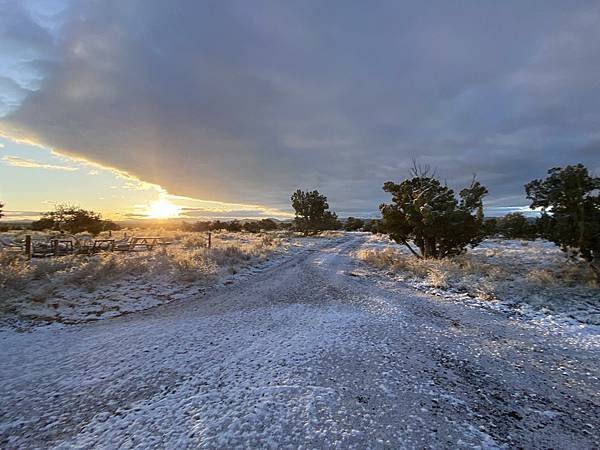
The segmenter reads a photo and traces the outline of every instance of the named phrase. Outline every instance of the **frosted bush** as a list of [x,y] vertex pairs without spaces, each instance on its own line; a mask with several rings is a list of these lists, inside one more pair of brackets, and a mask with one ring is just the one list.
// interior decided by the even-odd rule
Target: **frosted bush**
[[537,287],[543,287],[555,284],[556,279],[554,273],[547,269],[532,269],[526,276],[527,281],[532,284],[537,285]]
[[[0,310],[12,312],[27,310],[29,315],[44,316],[49,309],[71,307],[73,302],[79,306],[92,307],[95,298],[102,298],[106,295],[127,300],[128,293],[119,298],[120,293],[140,289],[139,299],[155,293],[147,287],[159,285],[168,292],[181,286],[205,286],[221,273],[236,273],[242,267],[265,260],[282,245],[284,237],[281,233],[263,233],[257,234],[218,232],[212,235],[212,249],[207,249],[207,233],[136,230],[129,229],[115,233],[110,237],[118,241],[125,237],[150,235],[162,237],[172,244],[164,247],[160,246],[151,251],[131,252],[104,252],[89,256],[83,255],[69,255],[56,258],[28,259],[21,253],[0,248]],[[3,241],[14,242],[30,232],[16,233],[2,234]],[[48,240],[51,234],[35,233],[35,239]],[[80,233],[76,238],[82,240],[88,237]],[[103,233],[98,238],[109,238],[108,233]],[[164,300],[153,301],[148,304],[158,304]],[[161,299],[166,296],[157,292]]]
[[28,260],[23,256],[14,252],[4,250],[0,250],[0,288],[4,291],[9,288],[14,288],[20,286],[30,269],[29,267]]
[[437,268],[434,268],[429,271],[428,276],[428,282],[433,286],[439,288],[448,288],[448,279],[449,273]]
[[[594,279],[593,275],[586,265],[569,259],[555,246],[545,241],[530,241],[523,245],[524,241],[512,240],[487,240],[479,247],[466,254],[442,260],[422,259],[416,258],[396,244],[372,238],[356,253],[357,257],[378,268],[399,274],[418,288],[424,287],[466,293],[470,296],[485,300],[498,300],[516,304],[524,302],[556,311],[565,311],[585,305],[595,305],[600,308],[600,290]],[[591,323],[599,319],[587,319]]]

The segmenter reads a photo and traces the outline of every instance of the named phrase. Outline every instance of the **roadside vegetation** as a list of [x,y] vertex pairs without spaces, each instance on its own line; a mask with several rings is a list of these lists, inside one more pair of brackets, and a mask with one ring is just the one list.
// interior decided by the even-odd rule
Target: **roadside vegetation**
[[533,222],[518,212],[509,214],[502,218],[486,221],[483,214],[483,198],[487,193],[487,189],[474,179],[468,187],[461,190],[457,199],[453,190],[445,186],[427,167],[422,168],[415,165],[410,178],[399,184],[387,181],[382,189],[392,195],[392,203],[380,205],[383,220],[377,231],[387,235],[393,241],[406,247],[415,258],[424,260],[450,258],[465,254],[468,248],[474,249],[487,237],[501,236],[511,239],[519,238],[528,239],[542,238],[554,243],[572,260],[586,263],[591,275],[596,283],[600,282],[600,178],[591,176],[583,165],[549,169],[547,179],[533,181],[524,186],[532,209],[541,209],[541,216]]
[[[286,232],[266,233],[233,233],[225,231],[214,232],[212,236],[212,249],[206,248],[206,238],[198,233],[178,231],[155,231],[173,244],[150,251],[132,252],[104,252],[89,256],[71,255],[54,258],[29,259],[21,253],[7,250],[0,251],[0,312],[13,319],[25,317],[34,320],[57,320],[66,322],[110,317],[134,310],[140,310],[176,299],[180,293],[192,296],[222,277],[234,276],[249,267],[261,264],[277,254],[284,254],[291,244]],[[130,235],[143,234],[147,231],[126,229],[121,231]],[[2,237],[18,238],[22,232],[3,233]],[[103,232],[99,237],[108,237],[108,232]]]
[[[524,188],[531,207],[538,210],[539,218],[528,217],[516,211],[499,218],[484,218],[484,200],[488,190],[475,179],[457,194],[447,186],[429,168],[414,165],[409,178],[399,182],[386,182],[382,189],[391,195],[391,202],[380,205],[381,218],[367,219],[352,217],[341,219],[331,210],[326,196],[316,190],[298,190],[291,195],[291,204],[295,212],[294,221],[256,220],[222,220],[170,223],[171,229],[153,229],[150,234],[164,237],[172,244],[147,252],[107,252],[87,256],[71,255],[45,259],[28,259],[24,254],[10,250],[9,244],[22,240],[26,234],[39,238],[61,237],[68,233],[78,239],[144,235],[148,230],[120,229],[119,225],[94,212],[72,205],[59,205],[26,228],[0,233],[0,312],[37,317],[80,317],[65,310],[70,303],[74,310],[86,304],[85,318],[122,314],[127,295],[140,299],[139,306],[126,306],[135,310],[169,301],[175,295],[202,289],[225,275],[233,276],[297,245],[299,237],[339,238],[345,232],[370,232],[373,236],[357,253],[358,257],[373,266],[394,274],[420,288],[465,294],[481,300],[522,301],[555,309],[574,302],[599,304],[600,296],[600,178],[592,176],[583,165],[550,169],[547,178],[530,182]],[[212,234],[212,248],[207,249],[207,235]],[[113,303],[105,303],[107,298],[117,298]],[[4,206],[0,203],[0,218]]]
[[518,314],[527,313],[529,309],[552,316],[561,315],[574,322],[600,325],[600,287],[585,261],[569,259],[552,243],[540,239],[533,241],[526,240],[497,238],[486,239],[476,248],[462,255],[443,259],[429,259],[415,258],[406,248],[391,241],[384,235],[374,235],[356,253],[356,257],[393,278],[418,290],[458,301],[474,301],[486,306],[508,310]]
[[381,235],[375,237],[357,252],[357,257],[378,268],[386,271],[422,290],[440,292],[447,296],[459,298],[463,295],[483,301],[496,301],[519,310],[530,307],[566,315],[576,321],[600,325],[600,178],[591,176],[585,167],[579,165],[550,169],[546,179],[533,181],[524,187],[532,208],[541,209],[541,217],[532,220],[517,212],[497,219],[484,219],[482,211],[482,199],[487,190],[474,180],[469,187],[461,191],[458,198],[426,170],[414,169],[412,178],[399,184],[387,182],[383,190],[392,194],[392,203],[381,205],[383,221],[378,228]]

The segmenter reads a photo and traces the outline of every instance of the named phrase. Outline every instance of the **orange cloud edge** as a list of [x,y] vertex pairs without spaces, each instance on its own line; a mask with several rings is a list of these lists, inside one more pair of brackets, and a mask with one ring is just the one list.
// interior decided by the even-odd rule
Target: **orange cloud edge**
[[[134,216],[138,218],[151,218],[149,212],[154,202],[160,201],[173,203],[182,213],[175,218],[190,220],[213,217],[228,218],[228,212],[234,212],[238,213],[248,211],[247,218],[268,217],[283,219],[293,218],[293,214],[287,211],[258,204],[236,203],[224,202],[216,200],[206,200],[188,196],[169,193],[167,189],[157,184],[145,181],[139,177],[121,169],[89,160],[73,152],[54,148],[43,143],[35,137],[25,136],[21,134],[0,129],[0,137],[15,143],[39,148],[49,152],[54,157],[89,168],[91,171],[100,170],[110,172],[113,176],[127,181],[122,188],[134,190],[154,190],[158,195],[156,200],[140,205],[133,205],[132,211],[126,211],[124,215],[114,211],[116,215]],[[202,212],[202,216],[196,217],[185,216],[186,210]]]

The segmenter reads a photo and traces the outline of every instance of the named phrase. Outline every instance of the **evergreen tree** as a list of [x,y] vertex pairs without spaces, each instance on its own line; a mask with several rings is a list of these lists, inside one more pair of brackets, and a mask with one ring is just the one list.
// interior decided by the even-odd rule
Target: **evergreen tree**
[[[413,177],[400,183],[386,182],[383,189],[392,195],[392,204],[382,204],[380,208],[383,218],[382,231],[386,233],[396,242],[404,245],[416,256],[422,258],[441,258],[463,253],[468,245],[473,247],[479,244],[484,237],[483,226],[483,198],[487,193],[487,189],[474,179],[469,187],[461,190],[458,200],[450,188],[441,184],[434,174],[430,176],[428,168],[423,169],[415,167],[412,172]],[[417,249],[413,248],[411,241],[416,245]]]
[[498,231],[498,219],[494,218],[488,218],[484,220],[483,227],[484,235],[487,237],[495,236]]
[[497,220],[497,232],[510,239],[532,239],[536,237],[537,232],[535,223],[528,220],[522,213],[516,212],[514,213],[510,213]]
[[344,223],[344,227],[346,231],[356,231],[364,227],[364,221],[361,219],[352,217],[348,217]]
[[588,262],[599,282],[600,280],[600,177],[592,177],[582,163],[574,166],[552,168],[548,172],[548,177],[543,180],[534,180],[525,186],[527,198],[531,200],[530,208],[541,208],[542,215],[538,222],[538,226],[541,236],[560,246],[562,250],[572,253]]
[[294,220],[296,228],[305,235],[316,233],[323,230],[334,229],[338,229],[341,225],[335,213],[329,211],[329,206],[327,202],[327,197],[321,194],[317,190],[311,191],[303,191],[299,189],[291,195],[292,206],[295,211],[295,218]]
[[75,234],[86,231],[95,235],[102,231],[115,230],[119,229],[119,226],[110,220],[103,220],[100,214],[92,211],[85,210],[77,206],[67,205],[57,205],[53,211],[43,213],[41,218],[37,221],[32,222],[31,226],[33,230],[42,230],[49,229],[57,231],[64,231]]
[[226,227],[227,231],[232,232],[238,232],[242,230],[242,227],[239,221],[235,220],[229,222]]

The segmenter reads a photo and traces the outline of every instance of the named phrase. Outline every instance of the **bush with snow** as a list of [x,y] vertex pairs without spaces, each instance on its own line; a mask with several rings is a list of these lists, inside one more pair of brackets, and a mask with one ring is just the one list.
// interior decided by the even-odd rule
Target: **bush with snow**
[[550,242],[541,240],[529,241],[494,239],[487,240],[471,252],[444,260],[414,258],[402,247],[379,236],[374,236],[355,254],[358,258],[373,266],[391,273],[418,289],[450,297],[464,295],[484,301],[492,301],[515,307],[527,306],[553,314],[574,315],[582,322],[600,325],[600,290],[593,273],[584,262],[571,260]]
[[[261,263],[280,250],[287,243],[279,232],[254,234],[221,232],[213,233],[211,250],[206,247],[206,235],[190,232],[161,231],[155,232],[170,241],[172,245],[141,252],[106,252],[89,256],[71,255],[56,258],[36,259],[27,259],[24,254],[7,249],[0,249],[0,317],[9,318],[27,317],[32,319],[74,321],[108,317],[157,305],[182,296],[192,297],[220,276],[237,272],[245,267]],[[4,240],[18,240],[22,233],[4,234]],[[125,230],[128,236],[149,234],[141,230]],[[44,234],[38,233],[35,238],[43,238]]]

